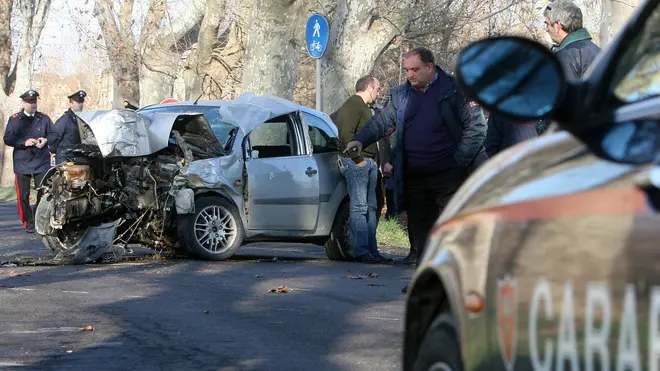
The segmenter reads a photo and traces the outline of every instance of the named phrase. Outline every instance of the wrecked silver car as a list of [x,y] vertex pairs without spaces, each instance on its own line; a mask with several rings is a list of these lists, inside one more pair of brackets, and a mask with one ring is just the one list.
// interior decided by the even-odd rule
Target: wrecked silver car
[[321,112],[272,96],[258,96],[248,93],[235,100],[170,103],[145,107],[137,111],[117,110],[80,112],[78,123],[82,143],[70,150],[74,161],[59,164],[50,170],[42,185],[46,193],[36,210],[36,228],[45,244],[61,258],[79,262],[93,261],[105,254],[132,243],[138,243],[157,250],[176,251],[209,260],[224,260],[232,257],[243,243],[261,241],[306,242],[324,245],[329,259],[350,261],[352,254],[347,232],[349,211],[347,188],[337,166],[338,145],[337,130],[329,117]]

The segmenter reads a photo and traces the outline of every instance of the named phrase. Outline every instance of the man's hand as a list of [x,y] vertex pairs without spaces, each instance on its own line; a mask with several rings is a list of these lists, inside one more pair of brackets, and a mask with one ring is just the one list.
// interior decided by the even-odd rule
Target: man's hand
[[34,146],[39,142],[36,139],[32,138],[28,139],[27,139],[24,144],[27,147]]
[[386,174],[392,174],[393,168],[393,167],[388,161],[383,167],[383,173]]
[[350,141],[346,146],[346,150],[345,148],[344,153],[348,153],[348,152],[360,154],[362,150],[362,145],[363,144],[358,141]]
[[46,145],[47,141],[47,139],[43,137],[37,139],[37,143],[36,144],[37,148],[42,148]]

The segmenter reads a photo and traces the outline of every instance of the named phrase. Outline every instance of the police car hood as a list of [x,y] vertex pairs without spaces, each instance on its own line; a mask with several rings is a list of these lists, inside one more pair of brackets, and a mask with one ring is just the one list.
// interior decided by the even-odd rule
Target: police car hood
[[630,183],[642,177],[651,166],[637,166],[615,163],[598,158],[582,143],[566,132],[556,132],[517,144],[498,154],[475,171],[454,196],[443,212],[438,222],[441,223],[459,214],[510,204],[550,197],[577,193],[608,185]]
[[172,129],[175,128],[203,141],[204,146],[211,149],[216,153],[222,153],[222,147],[217,140],[204,116],[197,113],[140,113],[135,111],[122,109],[109,110],[85,111],[76,113],[92,136],[81,131],[81,142],[98,146],[103,157],[130,157],[147,156],[167,147],[169,142]]

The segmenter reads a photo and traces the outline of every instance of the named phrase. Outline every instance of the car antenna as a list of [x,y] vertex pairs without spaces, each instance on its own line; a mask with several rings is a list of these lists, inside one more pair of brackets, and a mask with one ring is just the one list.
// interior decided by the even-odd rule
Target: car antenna
[[204,76],[201,86],[202,86],[202,91],[199,96],[194,102],[193,105],[197,105],[197,104],[199,100],[202,96],[204,93],[203,89],[204,83],[206,79],[209,75],[205,75],[207,76]]
[[202,96],[204,93],[202,92],[194,102],[193,105],[197,105],[197,104],[199,100]]

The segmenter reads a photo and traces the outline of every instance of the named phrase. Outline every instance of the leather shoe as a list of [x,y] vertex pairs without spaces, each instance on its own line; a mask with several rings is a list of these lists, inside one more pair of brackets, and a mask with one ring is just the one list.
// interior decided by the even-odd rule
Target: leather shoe
[[368,264],[377,264],[381,263],[381,260],[375,257],[370,254],[365,254],[363,255],[355,258],[355,261],[358,262]]
[[382,263],[387,264],[392,264],[394,261],[394,259],[390,258],[384,256],[379,253],[372,255],[376,258],[379,259]]
[[395,266],[396,265],[416,265],[417,262],[416,255],[417,254],[411,253],[409,255],[404,258],[394,261]]

